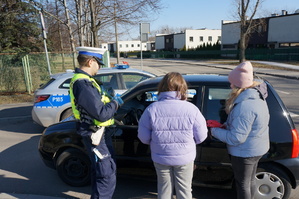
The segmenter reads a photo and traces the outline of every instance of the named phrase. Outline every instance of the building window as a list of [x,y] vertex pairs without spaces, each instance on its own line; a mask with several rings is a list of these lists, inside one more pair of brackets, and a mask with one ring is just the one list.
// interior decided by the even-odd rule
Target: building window
[[167,37],[166,42],[167,43],[169,43],[169,39]]
[[290,47],[299,47],[299,43],[290,43]]
[[130,47],[128,46],[130,45],[126,44],[126,48]]
[[101,44],[99,47],[102,48],[103,48]]
[[193,37],[189,37],[189,42],[193,42]]
[[221,41],[221,36],[218,36],[218,41]]
[[119,47],[122,48],[122,44],[120,44]]
[[134,44],[131,44],[132,49],[134,46]]
[[204,41],[204,37],[202,36],[200,36],[200,42],[203,42]]
[[212,41],[212,36],[209,36],[208,39],[208,41]]
[[279,47],[283,47],[281,48],[286,47],[298,47],[299,45],[299,43],[281,43],[280,42]]
[[140,47],[140,44],[137,44],[137,47]]

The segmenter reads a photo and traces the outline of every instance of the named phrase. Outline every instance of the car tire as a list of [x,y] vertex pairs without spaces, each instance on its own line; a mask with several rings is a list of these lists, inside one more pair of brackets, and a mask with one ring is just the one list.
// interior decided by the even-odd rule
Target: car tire
[[259,199],[267,199],[278,198],[285,199],[289,198],[291,191],[291,186],[289,178],[282,170],[277,167],[273,166],[275,165],[271,165],[263,164],[265,165],[260,165],[258,169],[257,168],[256,181],[256,187],[257,189],[254,198]]
[[73,113],[71,108],[67,109],[61,114],[60,122],[61,121],[73,115]]
[[90,161],[87,155],[80,151],[76,149],[68,149],[59,155],[59,156],[56,163],[56,167],[59,177],[67,184],[77,187],[84,186],[90,183]]

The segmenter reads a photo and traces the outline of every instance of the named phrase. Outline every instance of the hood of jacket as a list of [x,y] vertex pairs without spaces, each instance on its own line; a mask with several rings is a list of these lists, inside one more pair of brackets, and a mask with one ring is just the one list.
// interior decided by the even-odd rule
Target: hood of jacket
[[251,88],[249,88],[245,90],[236,98],[235,103],[236,104],[248,99],[256,99],[261,98],[259,99],[265,100],[267,98],[268,94],[267,90],[267,86],[265,82],[262,82],[262,83],[255,87]]
[[158,96],[158,101],[167,100],[180,100],[180,96],[179,96],[177,91],[167,91],[165,92],[161,92]]

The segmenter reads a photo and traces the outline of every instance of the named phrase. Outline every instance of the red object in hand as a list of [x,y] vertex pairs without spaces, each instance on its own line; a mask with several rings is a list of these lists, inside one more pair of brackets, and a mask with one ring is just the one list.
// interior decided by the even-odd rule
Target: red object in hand
[[216,127],[221,128],[224,126],[222,124],[215,120],[209,120],[205,121],[207,122],[207,127],[210,127],[215,128]]

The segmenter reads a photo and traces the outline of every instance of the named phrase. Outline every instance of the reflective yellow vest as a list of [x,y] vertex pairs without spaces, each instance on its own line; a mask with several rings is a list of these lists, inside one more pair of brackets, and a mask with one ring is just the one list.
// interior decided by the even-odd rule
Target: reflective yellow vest
[[[73,92],[73,84],[79,79],[86,79],[91,82],[92,82],[93,86],[97,88],[99,92],[100,93],[102,94],[102,98],[101,101],[105,104],[110,102],[111,101],[110,99],[105,92],[103,92],[101,88],[95,80],[87,75],[80,73],[76,73],[71,80],[70,87],[70,97],[72,109],[74,116],[76,119],[80,120],[80,113],[75,103],[75,98]],[[114,124],[114,119],[110,119],[104,122],[100,122],[100,121],[94,119],[93,121],[95,126],[108,126]]]

